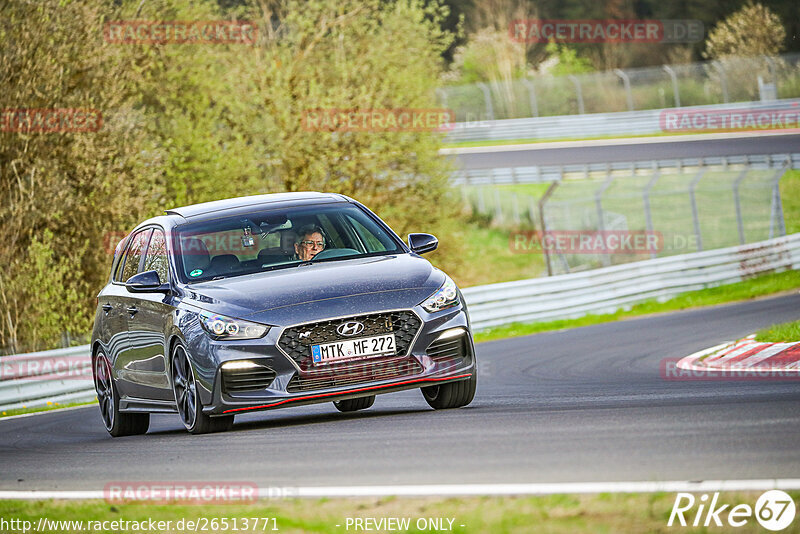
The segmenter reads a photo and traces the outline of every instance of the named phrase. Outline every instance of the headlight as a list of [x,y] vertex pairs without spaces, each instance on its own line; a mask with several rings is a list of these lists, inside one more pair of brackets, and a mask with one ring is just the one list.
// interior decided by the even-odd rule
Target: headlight
[[445,283],[430,297],[420,304],[427,311],[431,313],[455,306],[459,304],[458,295],[458,291],[456,285],[450,277],[446,275]]
[[203,313],[199,313],[200,317],[201,323],[205,331],[214,339],[253,339],[262,337],[269,330],[268,326],[229,317],[217,314]]

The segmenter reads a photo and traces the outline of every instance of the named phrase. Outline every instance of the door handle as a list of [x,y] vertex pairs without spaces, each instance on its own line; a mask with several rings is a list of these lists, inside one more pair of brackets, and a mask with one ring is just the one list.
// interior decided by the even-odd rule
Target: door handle
[[107,303],[105,305],[104,303],[101,307],[104,311],[106,314],[110,312],[113,306]]
[[135,315],[138,311],[138,308],[135,306],[130,306],[126,308],[127,312],[131,315]]

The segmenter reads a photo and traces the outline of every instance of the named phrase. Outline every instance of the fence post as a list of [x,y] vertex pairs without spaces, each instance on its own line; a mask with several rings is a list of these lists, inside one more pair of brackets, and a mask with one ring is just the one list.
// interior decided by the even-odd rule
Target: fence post
[[[660,169],[654,169],[654,174],[646,186],[643,192],[643,200],[646,222],[646,227],[649,236],[654,233],[654,228],[650,203],[650,192],[655,185],[660,176]],[[652,259],[656,259],[657,253],[652,250],[650,254]]]
[[442,106],[446,108],[447,106],[448,99],[446,90],[443,88],[437,88],[435,92],[439,98],[439,100]]
[[538,104],[536,95],[535,86],[533,80],[523,79],[522,82],[528,89],[530,105],[531,109],[531,113],[533,117],[539,117]]
[[629,76],[622,70],[617,68],[613,70],[615,74],[622,79],[626,93],[628,111],[634,111],[634,107]]
[[742,213],[741,208],[739,186],[748,173],[749,169],[745,168],[739,175],[734,182],[733,187],[733,191],[735,206],[739,239],[741,245],[745,244],[745,238]]
[[720,77],[720,82],[723,98],[724,103],[729,103],[729,98],[727,81],[725,72],[721,62],[717,61],[713,61],[712,65],[718,73]]
[[777,171],[773,180],[773,195],[770,223],[769,238],[774,238],[774,222],[777,221],[779,236],[786,236],[785,222],[783,213],[781,195],[779,187],[780,180],[789,166],[789,161],[788,159]]
[[775,86],[777,94],[777,90],[778,80],[776,63],[772,57],[764,55],[763,57],[767,63],[772,81]]
[[664,65],[663,68],[668,75],[670,76],[673,88],[673,92],[675,107],[681,107],[678,82],[676,74],[674,70],[668,65]]
[[[695,190],[700,180],[706,171],[706,167],[701,167],[690,185],[690,196],[693,219],[694,229],[697,241],[697,250],[698,252],[703,250],[701,230],[700,231],[699,215],[697,206]],[[700,164],[702,165],[702,159]]]
[[559,182],[554,180],[549,187],[538,203],[538,208],[540,221],[542,248],[545,257],[548,276],[552,276],[552,271],[551,258],[548,250],[544,243],[547,231],[545,212],[545,205],[549,198],[558,186]]
[[[602,196],[614,180],[614,176],[611,174],[610,167],[607,167],[607,175],[606,180],[595,192],[595,199],[598,221],[598,229],[601,234],[604,232],[604,213],[602,205]],[[607,250],[602,256],[602,261],[605,266],[609,266],[611,262],[609,254]]]
[[568,77],[573,83],[575,87],[576,91],[578,107],[579,114],[585,114],[584,102],[583,100],[582,89],[580,81],[575,75],[568,75]]
[[484,95],[485,103],[485,107],[488,120],[494,120],[494,113],[493,106],[490,89],[487,84],[481,82],[477,84],[481,89]]

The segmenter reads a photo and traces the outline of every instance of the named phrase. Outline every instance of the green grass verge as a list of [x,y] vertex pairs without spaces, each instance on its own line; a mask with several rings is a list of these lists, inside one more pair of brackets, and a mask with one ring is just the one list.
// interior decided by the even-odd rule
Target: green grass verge
[[86,406],[96,404],[96,401],[89,401],[91,402],[79,403],[54,403],[44,406],[0,411],[0,418],[24,414],[42,412],[80,406]]
[[800,321],[778,324],[777,324],[761,330],[756,333],[756,341],[767,342],[774,342],[778,343],[783,342],[791,342],[800,341]]
[[681,294],[665,302],[653,300],[634,305],[627,309],[620,310],[612,314],[588,315],[575,319],[523,324],[517,323],[475,332],[475,341],[479,342],[526,335],[549,331],[580,327],[653,314],[709,306],[746,300],[785,292],[800,288],[800,271],[788,271],[781,273],[775,273],[764,275],[740,282]]
[[[452,532],[509,534],[535,532],[580,534],[585,533],[621,533],[668,532],[667,523],[676,497],[675,493],[627,494],[556,495],[519,497],[325,499],[307,499],[267,500],[245,505],[184,505],[110,504],[100,501],[0,501],[0,516],[7,521],[13,519],[31,521],[34,527],[43,516],[51,521],[172,521],[171,526],[160,529],[175,532],[189,532],[194,530],[186,527],[186,521],[206,521],[207,532],[232,532],[234,517],[239,532],[272,532],[275,526],[280,532],[299,533],[341,533],[357,531],[352,524],[346,528],[348,518],[409,518],[411,528],[402,532],[437,531],[432,529],[418,530],[417,520],[429,518],[443,518],[445,527],[452,518]],[[722,492],[717,505],[730,504],[719,516],[724,525],[713,530],[728,531],[727,512],[737,504],[746,504],[753,508],[761,492]],[[742,533],[763,532],[752,516],[745,525],[734,530]],[[210,529],[212,519],[227,518],[228,529]],[[244,529],[244,518],[259,518],[258,529]],[[708,528],[672,526],[682,532],[708,532]],[[75,528],[65,528],[43,529],[38,532],[77,532]],[[688,525],[693,522],[696,506],[685,515]],[[796,522],[783,532],[799,532],[800,528]],[[137,532],[130,527],[113,529],[114,532]],[[800,492],[788,492],[797,503]],[[184,528],[176,529],[176,523],[184,519]],[[138,532],[155,532],[144,526]],[[108,526],[100,531],[112,532]]]

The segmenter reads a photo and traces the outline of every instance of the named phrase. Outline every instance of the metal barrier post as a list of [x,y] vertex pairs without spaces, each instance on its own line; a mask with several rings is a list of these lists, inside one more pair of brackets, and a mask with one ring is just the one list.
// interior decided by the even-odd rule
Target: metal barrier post
[[679,92],[679,88],[676,74],[674,70],[668,65],[664,65],[663,68],[671,78],[673,89],[673,94],[675,103],[675,107],[681,107]]
[[494,114],[493,105],[491,97],[491,93],[490,89],[487,84],[482,82],[477,84],[483,92],[485,101],[485,108],[488,120],[494,120]]
[[[651,190],[655,185],[660,176],[660,170],[655,169],[654,174],[646,186],[643,192],[643,200],[646,222],[646,228],[650,236],[654,231],[654,225],[653,225],[651,208],[649,199]],[[653,260],[658,256],[655,251],[651,251],[650,255]]]
[[579,114],[585,114],[584,102],[582,93],[582,89],[581,84],[578,78],[574,75],[568,75],[569,78],[573,83],[575,87],[576,91],[578,107]]
[[[538,207],[540,220],[540,225],[542,236],[541,240],[544,241],[547,232],[545,212],[545,207],[546,203],[557,187],[558,187],[559,181],[553,181],[538,203]],[[552,271],[551,258],[549,252],[542,241],[542,248],[545,257],[548,276],[552,276]]]
[[625,72],[618,68],[613,70],[615,74],[622,79],[626,94],[627,103],[629,111],[634,111],[634,107],[629,77]]
[[769,235],[770,238],[774,237],[774,222],[777,221],[779,236],[786,236],[786,231],[780,190],[779,185],[780,180],[785,173],[789,166],[789,160],[787,159],[783,166],[777,171],[773,180],[772,208],[771,211]]
[[723,98],[723,103],[728,103],[729,99],[728,88],[726,76],[724,69],[722,65],[719,61],[713,61],[712,65],[718,73],[720,77],[720,82]]
[[[611,169],[607,167],[607,177],[605,182],[595,192],[595,199],[598,221],[597,225],[600,233],[604,232],[604,213],[602,205],[602,196],[615,179],[609,170]],[[610,256],[607,250],[602,256],[604,265],[607,266],[611,264]]]
[[741,208],[739,187],[741,183],[746,176],[749,169],[746,169],[741,172],[734,182],[733,187],[733,191],[739,237],[740,244],[745,244],[745,239],[743,219]]
[[[703,250],[701,230],[700,231],[699,215],[696,200],[695,188],[706,171],[706,168],[701,167],[701,168],[692,181],[690,185],[690,191],[689,189],[693,217],[694,229],[697,241],[697,250],[698,252]],[[701,164],[702,166],[702,159]]]
[[536,95],[535,86],[533,80],[523,79],[522,82],[527,87],[528,91],[532,117],[539,117],[538,107],[538,103]]

